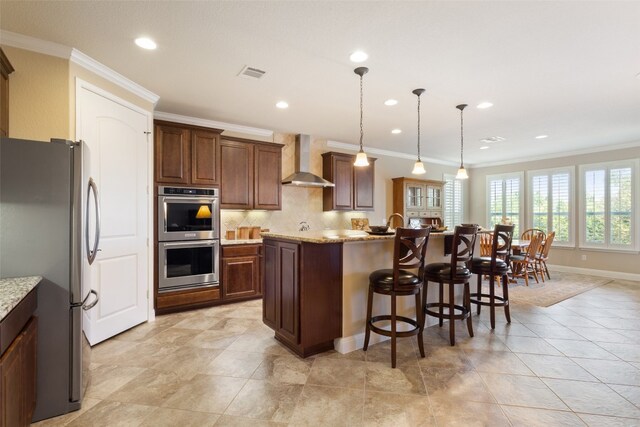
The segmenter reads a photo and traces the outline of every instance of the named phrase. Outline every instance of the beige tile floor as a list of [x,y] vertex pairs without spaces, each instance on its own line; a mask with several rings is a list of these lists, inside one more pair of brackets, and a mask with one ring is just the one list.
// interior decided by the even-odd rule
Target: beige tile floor
[[[331,352],[300,360],[273,339],[273,332],[262,324],[260,300],[158,317],[155,322],[141,325],[93,348],[92,381],[81,410],[37,425],[102,426],[329,426],[350,425],[415,426],[421,425],[510,426],[640,426],[640,282],[615,281],[548,308],[522,305],[512,306],[513,323],[507,325],[500,310],[495,331],[489,329],[487,310],[474,317],[475,338],[469,338],[460,326],[456,347],[449,347],[447,328],[432,327],[425,330],[426,358],[420,358],[414,339],[399,340],[397,369],[390,369],[389,342],[345,355]],[[618,303],[624,310],[612,309]]]

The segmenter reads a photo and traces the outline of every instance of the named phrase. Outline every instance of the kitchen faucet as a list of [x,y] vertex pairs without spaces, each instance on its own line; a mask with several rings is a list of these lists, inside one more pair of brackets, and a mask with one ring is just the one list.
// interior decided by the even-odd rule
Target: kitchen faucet
[[402,226],[404,226],[404,218],[401,214],[397,213],[394,213],[390,215],[387,221],[386,226],[389,227],[391,226],[391,219],[395,216],[399,217],[402,223]]

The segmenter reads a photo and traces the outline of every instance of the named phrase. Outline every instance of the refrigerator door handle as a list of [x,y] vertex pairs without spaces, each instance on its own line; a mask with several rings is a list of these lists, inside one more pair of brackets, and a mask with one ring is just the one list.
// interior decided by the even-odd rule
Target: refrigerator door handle
[[[92,289],[85,299],[83,300],[82,305],[83,310],[87,311],[94,307],[98,302],[99,300],[99,295],[96,291]],[[91,294],[95,295],[95,299],[88,304],[86,303],[89,298]]]
[[[86,216],[85,236],[85,240],[87,255],[87,259],[90,266],[95,259],[98,251],[99,251],[98,247],[100,238],[100,208],[98,190],[97,185],[93,179],[89,177],[89,181],[87,189]],[[96,214],[96,221],[94,233],[94,242],[93,249],[90,248],[89,237],[89,219],[90,197],[92,191],[94,196],[94,202]]]

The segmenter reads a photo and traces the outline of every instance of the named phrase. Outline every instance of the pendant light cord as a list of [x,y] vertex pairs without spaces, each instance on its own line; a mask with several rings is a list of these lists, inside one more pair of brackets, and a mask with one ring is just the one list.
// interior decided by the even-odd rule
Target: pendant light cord
[[418,104],[417,108],[418,116],[418,127],[417,125],[418,134],[417,143],[418,141],[417,152],[418,156],[417,157],[417,161],[419,162],[421,161],[420,150],[420,136],[421,132],[420,123],[420,95],[418,95]]
[[363,75],[360,75],[360,151],[363,151]]
[[463,143],[464,139],[463,132],[463,109],[459,110],[461,111],[461,167],[463,167]]

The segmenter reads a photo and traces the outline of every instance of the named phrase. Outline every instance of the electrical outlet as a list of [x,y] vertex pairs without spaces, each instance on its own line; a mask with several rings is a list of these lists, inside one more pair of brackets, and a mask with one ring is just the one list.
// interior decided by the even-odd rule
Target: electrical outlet
[[581,259],[582,261],[586,261],[587,259],[587,255],[583,254],[582,256],[581,254]]

